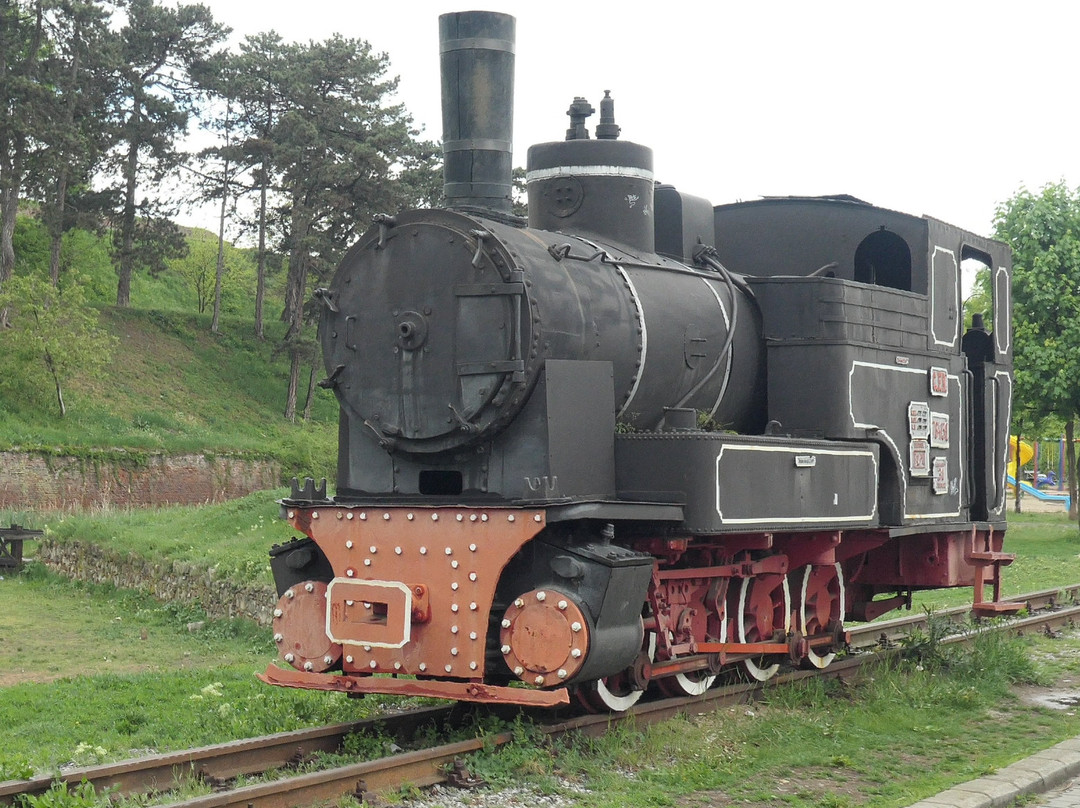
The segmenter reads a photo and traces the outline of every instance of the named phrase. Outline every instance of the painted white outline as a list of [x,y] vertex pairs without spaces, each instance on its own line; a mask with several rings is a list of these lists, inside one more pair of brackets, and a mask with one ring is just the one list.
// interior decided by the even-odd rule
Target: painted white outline
[[[996,481],[999,493],[996,504],[993,509],[995,513],[999,512],[1006,506],[1007,490],[1006,478],[1008,469],[1009,451],[1011,438],[1006,438],[1001,457],[1002,461],[1000,478]],[[1008,385],[1008,409],[1005,420],[1006,425],[1011,424],[1012,394],[1013,390],[1013,379],[1011,373],[999,370],[995,372],[995,381],[1004,378]],[[998,431],[998,394],[991,396],[993,407],[993,420],[992,439],[996,442]],[[993,447],[988,454],[993,457]]]
[[[995,270],[994,283],[992,291],[993,296],[994,316],[993,328],[995,344],[999,355],[1007,355],[1011,347],[1011,280],[1008,267],[1000,266]],[[998,280],[1001,275],[1005,275],[1004,296],[1006,300],[998,301]],[[1004,323],[999,322],[999,315],[1004,319]]]
[[553,178],[568,176],[588,176],[625,177],[646,180],[650,183],[654,181],[654,172],[650,170],[631,166],[601,165],[572,165],[541,169],[535,169],[526,173],[526,182],[531,183]]
[[648,351],[648,332],[642,303],[637,291],[629,275],[623,267],[616,262],[613,265],[626,283],[637,311],[641,330],[641,349],[640,364],[637,368],[631,389],[624,403],[616,414],[616,418],[621,418],[628,409],[634,398],[644,375]]
[[[870,521],[875,518],[878,510],[877,495],[879,478],[878,463],[874,452],[867,450],[841,450],[802,446],[780,446],[724,444],[717,455],[715,465],[716,510],[721,522],[726,525],[824,523],[855,522]],[[719,465],[725,451],[738,451],[763,452],[782,452],[794,455],[805,454],[847,456],[852,457],[865,456],[871,459],[874,483],[872,489],[874,494],[871,512],[866,515],[832,516],[810,517],[804,516],[740,518],[725,518],[721,506]]]
[[[957,262],[955,252],[936,244],[930,260],[930,331],[936,345],[955,348],[959,333],[960,316],[957,287],[959,280],[959,266]],[[935,260],[938,252],[946,253],[952,260],[953,291],[951,296],[952,308],[954,312],[954,323],[951,341],[946,342],[938,338],[935,323],[936,325],[935,313],[937,309],[935,300],[936,280]]]
[[[719,408],[725,395],[731,377],[732,359],[734,351],[734,341],[728,349],[724,380],[721,386],[715,403],[709,413],[710,418],[714,416]],[[716,299],[724,320],[725,326],[730,333],[731,323],[729,315],[717,290],[708,278],[701,278],[702,281],[712,293]]]
[[[963,507],[964,475],[963,459],[966,451],[963,440],[963,429],[959,432],[957,456],[960,460],[958,480],[960,492],[957,496],[957,510],[953,512],[946,512],[923,514],[909,514],[907,505],[908,475],[906,460],[901,454],[895,441],[885,429],[877,424],[857,422],[853,409],[854,395],[853,387],[855,368],[860,367],[902,373],[914,373],[925,377],[927,370],[903,366],[896,366],[858,360],[853,360],[849,374],[849,415],[853,428],[873,430],[891,446],[895,457],[900,463],[900,478],[902,486],[902,519],[938,519],[944,517],[958,517]],[[957,406],[958,412],[964,413],[963,387],[958,375],[948,374],[949,383],[956,383],[958,393]]]
[[[326,634],[331,640],[342,645],[379,647],[380,648],[401,648],[410,641],[411,633],[412,593],[411,588],[402,582],[367,580],[336,577],[327,585]],[[333,587],[339,583],[353,585],[373,586],[377,588],[397,589],[405,594],[403,640],[399,643],[388,643],[364,640],[338,639],[331,634],[330,606],[333,601],[332,594]]]

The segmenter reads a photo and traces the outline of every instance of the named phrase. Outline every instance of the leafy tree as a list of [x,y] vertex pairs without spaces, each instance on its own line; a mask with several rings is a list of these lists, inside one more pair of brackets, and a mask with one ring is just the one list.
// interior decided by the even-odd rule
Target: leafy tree
[[1077,517],[1076,455],[1074,441],[1076,416],[1080,413],[1080,189],[1073,190],[1060,182],[1044,186],[1037,194],[1023,188],[997,209],[995,217],[995,236],[1009,243],[1013,251],[1014,352],[1015,384],[1014,410],[1018,418],[1031,424],[1056,414],[1065,424],[1072,516]]
[[[427,201],[434,187],[435,146],[420,141],[403,106],[389,103],[397,81],[386,77],[388,62],[385,54],[374,54],[367,42],[335,36],[324,42],[285,44],[274,32],[246,40],[235,71],[244,78],[236,87],[237,118],[245,134],[242,148],[260,198],[259,229],[261,246],[271,223],[275,218],[282,250],[288,257],[283,319],[287,324],[285,343],[292,360],[285,416],[295,418],[301,365],[317,356],[304,330],[313,313],[306,310],[309,279],[326,277],[346,248],[370,224],[373,214]],[[268,197],[276,202],[276,216],[268,209]],[[257,302],[257,331],[262,312]]]
[[[0,290],[13,276],[15,261],[13,239],[20,195],[23,188],[27,163],[34,145],[34,136],[41,114],[39,102],[43,94],[38,78],[39,66],[44,39],[44,10],[42,0],[27,3],[22,0],[0,0]],[[8,324],[8,309],[0,305],[0,329]]]
[[34,184],[41,200],[41,214],[48,227],[51,243],[49,272],[53,285],[59,281],[63,233],[79,221],[79,214],[97,213],[97,206],[84,204],[94,197],[85,193],[91,177],[99,167],[109,147],[114,132],[111,123],[119,102],[117,72],[119,39],[109,27],[111,13],[97,0],[52,0],[45,21],[50,40],[49,52],[43,63],[43,79],[51,89],[46,123],[38,134],[43,146],[43,157],[35,167]]
[[201,314],[217,299],[219,312],[234,312],[238,310],[238,302],[242,291],[250,289],[252,272],[250,255],[227,243],[223,244],[206,230],[192,230],[187,237],[188,248],[185,256],[169,261],[169,271],[178,274],[195,293],[198,309]]
[[71,272],[56,287],[42,275],[16,275],[9,279],[0,295],[0,305],[9,308],[12,328],[0,333],[0,349],[14,360],[23,374],[32,381],[38,378],[52,384],[60,416],[66,415],[63,387],[76,373],[94,373],[106,365],[114,345],[114,339],[98,326],[98,312],[86,304],[81,279]]
[[209,8],[201,5],[180,5],[174,8],[158,5],[152,0],[125,0],[128,22],[121,32],[120,80],[126,100],[119,124],[120,138],[119,169],[122,180],[123,202],[116,238],[118,271],[117,305],[129,306],[131,277],[136,264],[160,265],[180,241],[178,232],[164,216],[160,200],[136,197],[140,182],[160,183],[184,158],[176,149],[176,139],[184,133],[200,92],[190,76],[194,66],[210,57],[213,48],[224,38],[227,29],[214,22]]

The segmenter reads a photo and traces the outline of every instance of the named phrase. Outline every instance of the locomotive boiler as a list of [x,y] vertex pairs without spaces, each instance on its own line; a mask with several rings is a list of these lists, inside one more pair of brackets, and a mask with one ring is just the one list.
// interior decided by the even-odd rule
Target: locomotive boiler
[[[329,288],[318,290],[326,381],[341,403],[335,496],[308,480],[281,503],[284,517],[304,536],[270,551],[278,593],[273,632],[286,667],[271,666],[262,677],[272,684],[359,694],[379,692],[540,705],[578,701],[590,709],[625,710],[651,685],[668,694],[702,694],[727,669],[765,680],[785,664],[825,667],[845,642],[844,621],[866,620],[908,604],[915,589],[971,586],[977,614],[999,613],[1000,570],[1012,557],[1002,552],[1011,385],[1008,247],[934,220],[881,209],[849,197],[779,198],[717,206],[654,181],[651,150],[621,138],[607,93],[593,134],[589,101],[574,99],[565,140],[532,146],[527,159],[528,221],[511,214],[511,130],[514,18],[469,11],[440,17],[446,208],[384,214],[342,260]],[[978,259],[991,271],[994,308],[962,334],[959,269],[965,259]]]

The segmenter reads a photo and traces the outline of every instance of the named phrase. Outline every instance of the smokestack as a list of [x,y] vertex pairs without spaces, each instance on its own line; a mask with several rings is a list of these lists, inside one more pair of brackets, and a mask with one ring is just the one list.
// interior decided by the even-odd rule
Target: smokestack
[[506,213],[511,211],[513,84],[515,35],[515,18],[509,15],[495,12],[470,11],[445,14],[439,17],[440,35],[444,167],[444,194],[450,207],[473,206]]

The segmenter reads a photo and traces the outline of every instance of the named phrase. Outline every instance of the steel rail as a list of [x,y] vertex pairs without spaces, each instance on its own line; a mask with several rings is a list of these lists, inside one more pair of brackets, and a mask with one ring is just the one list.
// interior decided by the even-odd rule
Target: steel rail
[[[347,734],[376,728],[401,741],[427,723],[447,724],[469,709],[459,704],[394,713],[358,721],[272,735],[97,766],[67,770],[58,776],[43,776],[0,783],[0,804],[12,804],[19,794],[41,794],[57,779],[72,784],[87,781],[99,790],[121,795],[170,790],[187,779],[200,778],[216,785],[241,775],[255,774],[301,762],[317,752],[336,752]],[[385,791],[408,783],[421,787],[446,780],[445,768],[465,754],[511,741],[513,733],[504,733],[413,752],[399,753],[381,759],[265,782],[172,804],[171,808],[283,808],[339,798],[342,794]],[[688,712],[704,712],[751,701],[765,688],[819,676],[847,678],[878,656],[857,653],[838,658],[824,670],[804,670],[784,672],[765,683],[756,682],[712,688],[703,695],[643,701],[625,713],[576,716],[539,725],[541,733],[554,737],[573,731],[595,736],[628,719],[640,725],[657,723]],[[1055,608],[1024,618],[1013,618],[941,639],[943,643],[968,642],[981,631],[1004,630],[1016,632],[1047,631],[1056,626],[1080,623],[1080,605],[1061,608],[1059,604],[1080,599],[1080,584],[1016,596],[1007,600],[1025,602],[1031,608]],[[863,625],[850,629],[853,648],[878,646],[881,635],[893,640],[936,617],[961,618],[971,613],[968,606]],[[558,718],[558,710],[533,714]],[[505,708],[494,712],[518,714],[516,708]]]

